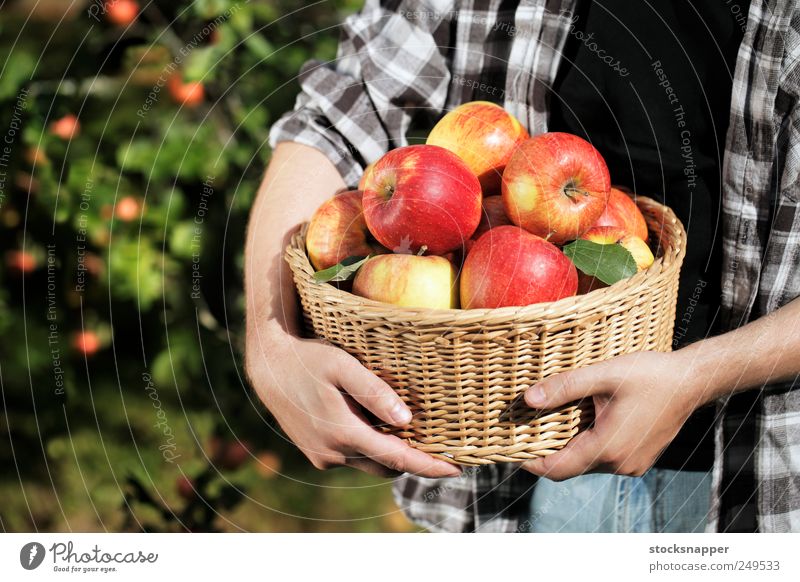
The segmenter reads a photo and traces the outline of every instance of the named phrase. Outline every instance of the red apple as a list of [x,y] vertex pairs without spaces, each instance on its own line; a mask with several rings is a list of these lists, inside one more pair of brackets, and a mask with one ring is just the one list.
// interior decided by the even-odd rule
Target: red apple
[[607,205],[600,217],[593,226],[611,226],[621,228],[630,234],[638,237],[645,241],[648,241],[649,235],[646,220],[636,204],[627,193],[616,187],[611,187]]
[[80,134],[80,123],[77,117],[72,114],[68,114],[50,124],[50,133],[55,136],[63,140],[68,141]]
[[338,194],[321,205],[312,217],[306,236],[306,245],[310,260],[315,269],[322,270],[332,266],[351,256],[364,256],[387,252],[373,238],[366,226],[362,209],[362,193],[358,191],[349,191]]
[[37,267],[38,262],[35,256],[27,251],[17,250],[11,250],[6,252],[5,258],[6,264],[10,270],[15,271],[21,274],[27,274],[33,272]]
[[198,106],[204,99],[204,86],[202,82],[183,82],[180,74],[176,74],[171,76],[168,82],[168,89],[171,97],[175,103],[191,108]]
[[429,145],[412,145],[392,150],[375,163],[365,182],[363,204],[366,223],[370,231],[383,246],[396,252],[416,252],[425,245],[430,254],[441,255],[460,248],[471,237],[479,223],[481,214],[481,189],[478,179],[458,156],[441,147]]
[[462,307],[466,309],[475,308],[496,308],[508,306],[523,306],[536,303],[549,302],[576,294],[578,282],[577,271],[573,263],[553,244],[516,226],[499,226],[488,231],[476,242],[466,259],[462,270],[460,289]]
[[194,481],[189,477],[185,475],[179,475],[176,479],[176,489],[180,497],[188,501],[194,500],[198,495],[196,490]]
[[242,466],[247,460],[251,458],[251,446],[250,442],[237,440],[226,443],[223,448],[219,463],[222,468],[230,470],[235,470]]
[[[609,226],[595,226],[579,237],[599,244],[620,244],[630,252],[633,257],[639,271],[646,269],[654,262],[654,257],[647,243],[639,237],[631,234],[627,231],[621,228]],[[579,276],[579,293],[583,294],[595,289],[606,287],[606,284],[592,276],[581,272]]]
[[475,232],[471,238],[467,243],[467,253],[471,249],[475,242],[486,232],[492,228],[499,226],[512,224],[505,213],[501,196],[491,196],[483,198],[482,207],[483,210],[481,220]]
[[446,258],[438,256],[422,256],[406,254],[386,254],[371,258],[360,268],[353,282],[353,293],[366,298],[405,307],[448,309],[458,307],[458,293],[457,272],[455,266]]
[[91,331],[76,332],[72,338],[72,345],[75,350],[87,356],[93,356],[100,348],[100,341],[98,336],[95,332],[90,330]]
[[516,147],[529,137],[527,131],[517,119],[497,104],[485,101],[476,101],[461,105],[446,114],[432,129],[425,143],[443,147],[457,154],[480,180],[485,195],[499,194],[503,170]]
[[137,17],[139,13],[139,4],[134,0],[107,0],[105,4],[105,14],[108,21],[117,26],[124,27],[132,23]]
[[521,144],[508,162],[502,181],[502,194],[506,212],[511,221],[532,233],[558,244],[576,239],[596,222],[606,207],[610,189],[610,178],[606,164],[599,152],[588,142],[577,136],[565,133],[553,132],[532,137]]
[[117,219],[126,222],[132,221],[138,218],[141,214],[142,206],[139,200],[133,196],[125,196],[118,201],[115,208],[114,213]]

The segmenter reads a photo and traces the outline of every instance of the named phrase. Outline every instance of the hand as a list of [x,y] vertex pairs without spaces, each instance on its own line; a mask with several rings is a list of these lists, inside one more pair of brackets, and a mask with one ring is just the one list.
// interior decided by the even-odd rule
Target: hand
[[358,403],[387,423],[397,426],[406,426],[411,419],[411,412],[391,388],[347,353],[330,345],[314,340],[304,340],[285,332],[248,339],[247,372],[259,396],[287,434],[317,468],[324,469],[345,465],[379,476],[387,477],[406,472],[428,477],[454,477],[460,475],[459,468],[412,448],[397,437],[380,433],[372,427],[359,409]]
[[596,417],[592,429],[577,434],[562,451],[524,463],[523,467],[533,473],[557,481],[591,472],[600,472],[640,476],[650,468],[663,450],[672,440],[695,408],[701,404],[696,390],[698,379],[690,373],[681,353],[639,352],[618,357],[607,361],[553,376],[528,389],[525,394],[525,401],[531,407],[543,409],[555,408],[583,398],[593,397]]

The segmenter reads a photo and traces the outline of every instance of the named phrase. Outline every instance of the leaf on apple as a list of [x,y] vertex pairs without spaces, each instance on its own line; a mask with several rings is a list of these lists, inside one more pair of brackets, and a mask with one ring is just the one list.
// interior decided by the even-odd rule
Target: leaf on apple
[[586,240],[578,239],[564,246],[563,251],[566,256],[571,259],[577,268],[587,275],[593,276],[606,284],[611,285],[619,281],[630,277],[637,273],[637,265],[631,253],[620,244],[601,244]]
[[333,266],[326,269],[315,272],[313,276],[316,282],[320,283],[337,282],[342,282],[347,281],[354,277],[356,273],[365,262],[374,255],[370,255],[365,257],[361,256],[352,256],[345,259]]

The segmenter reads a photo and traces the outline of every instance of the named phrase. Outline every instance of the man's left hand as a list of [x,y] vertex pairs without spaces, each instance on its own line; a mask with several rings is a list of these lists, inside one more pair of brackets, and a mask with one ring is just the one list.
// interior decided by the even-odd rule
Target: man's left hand
[[580,432],[562,451],[524,463],[523,467],[534,474],[558,481],[590,472],[613,473],[639,477],[651,467],[659,455],[677,434],[681,427],[699,404],[696,388],[697,379],[691,377],[681,353],[640,352],[617,357],[607,361],[559,374],[546,379],[525,391],[525,401],[529,406],[541,409],[552,409],[583,398],[593,397],[596,417],[593,428]]

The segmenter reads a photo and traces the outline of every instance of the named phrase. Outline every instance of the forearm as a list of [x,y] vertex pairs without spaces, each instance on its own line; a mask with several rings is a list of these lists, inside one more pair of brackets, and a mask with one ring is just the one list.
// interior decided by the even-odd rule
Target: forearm
[[698,342],[676,352],[679,358],[685,379],[692,388],[699,404],[704,404],[727,394],[761,387],[767,384],[787,380],[800,374],[800,305],[800,299],[796,299],[772,313],[736,330]]
[[308,220],[319,205],[346,186],[334,165],[317,149],[286,141],[276,147],[261,185],[250,218],[246,241],[244,270],[247,320],[248,352],[261,346],[261,339],[271,334],[285,332],[296,334],[300,328],[295,294],[290,270],[283,258],[283,251],[299,225]]

